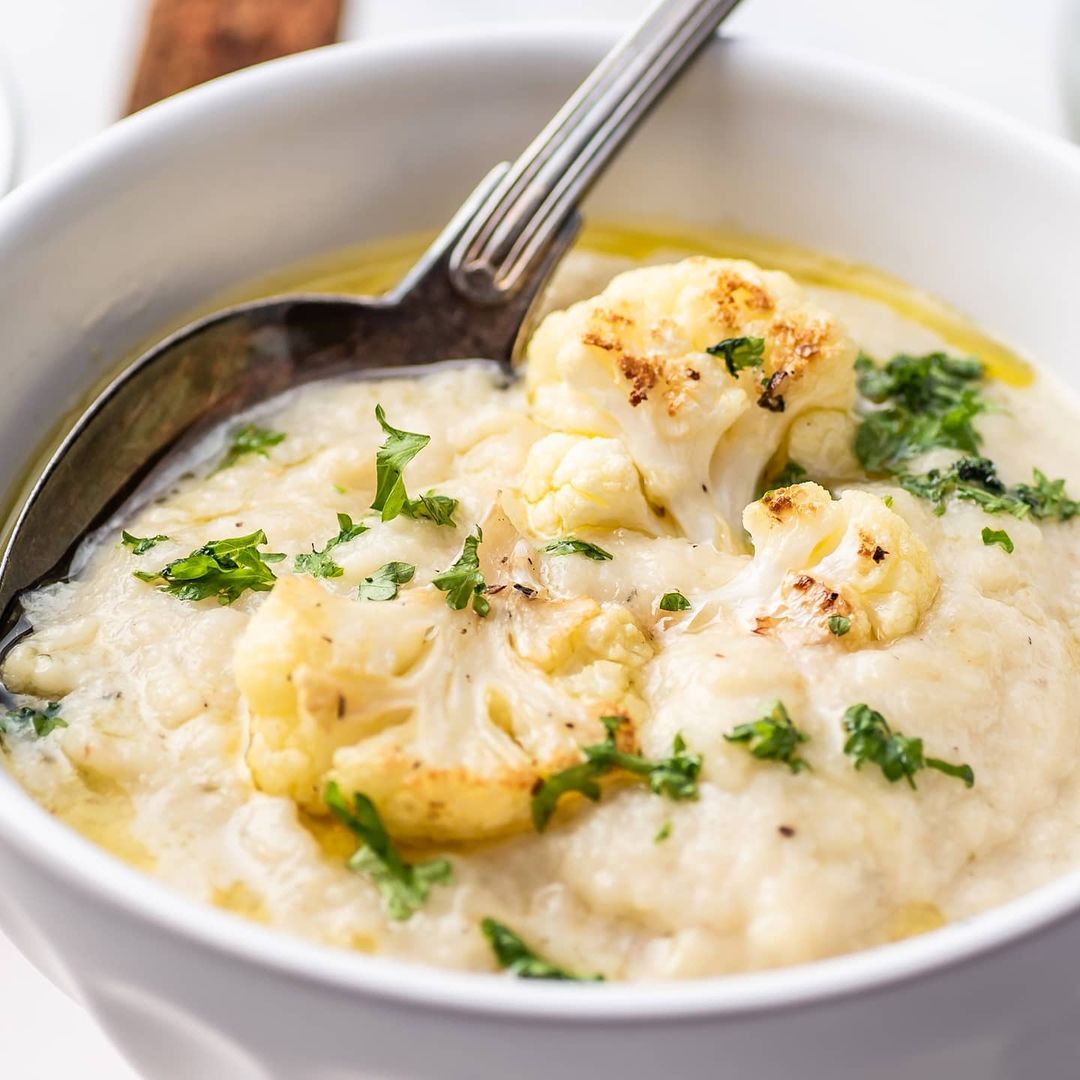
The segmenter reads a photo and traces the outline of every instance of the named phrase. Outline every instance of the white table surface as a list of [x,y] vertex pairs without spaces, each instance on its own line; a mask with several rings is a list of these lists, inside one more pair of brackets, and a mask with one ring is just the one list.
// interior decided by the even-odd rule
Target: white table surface
[[[1060,135],[1066,131],[1058,75],[1063,0],[842,0],[746,0],[730,23],[733,32],[808,45],[914,76],[978,98],[1030,124]],[[147,0],[0,0],[0,57],[10,68],[23,134],[20,177],[29,178],[106,126],[118,113],[130,75]],[[53,1080],[74,1075],[83,1080],[134,1080],[134,1076],[87,1015],[42,978],[0,934],[0,1075],[17,1080]],[[350,0],[348,36],[381,37],[408,35],[420,27],[433,31],[470,23],[629,20],[647,5],[639,0]]]

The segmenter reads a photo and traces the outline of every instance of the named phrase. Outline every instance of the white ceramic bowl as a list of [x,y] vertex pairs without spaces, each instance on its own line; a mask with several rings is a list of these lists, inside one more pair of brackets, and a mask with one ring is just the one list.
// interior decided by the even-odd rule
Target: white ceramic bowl
[[[38,966],[90,1008],[132,1061],[150,1077],[201,1080],[426,1080],[549,1080],[553,1077],[675,1077],[998,1080],[1075,1078],[1080,1070],[1080,874],[975,920],[894,946],[793,969],[669,986],[565,986],[441,972],[311,946],[188,901],[122,865],[60,825],[0,776],[0,924]],[[353,242],[440,224],[491,163],[518,150],[609,44],[607,35],[535,31],[333,49],[278,63],[214,84],[132,118],[0,204],[0,323],[3,328],[0,464],[5,483],[17,476],[29,449],[109,361],[235,283],[293,260]],[[943,297],[1076,383],[1080,334],[1080,154],[974,108],[889,78],[800,53],[742,44],[713,47],[649,123],[591,200],[590,211],[606,219],[664,217],[717,226],[730,223],[883,267]]]

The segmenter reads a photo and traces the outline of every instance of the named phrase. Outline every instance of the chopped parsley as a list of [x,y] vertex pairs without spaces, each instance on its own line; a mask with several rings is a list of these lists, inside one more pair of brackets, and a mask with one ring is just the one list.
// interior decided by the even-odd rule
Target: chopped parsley
[[474,533],[465,539],[462,552],[457,561],[431,581],[434,586],[447,594],[446,603],[452,610],[462,610],[471,602],[475,612],[483,618],[490,612],[490,603],[483,594],[487,585],[479,567],[478,546],[483,538],[482,528],[477,524]]
[[44,738],[58,728],[66,728],[69,724],[60,716],[61,706],[58,702],[49,702],[44,710],[27,706],[12,710],[0,715],[0,735],[18,731],[23,732],[32,730],[35,738]]
[[1050,480],[1038,469],[1033,469],[1033,484],[1018,484],[1012,489],[1016,496],[1030,508],[1031,515],[1037,519],[1067,521],[1080,514],[1080,501],[1070,498],[1065,491],[1065,483],[1064,479]]
[[626,720],[618,715],[599,718],[607,731],[604,743],[582,747],[586,760],[554,774],[539,782],[533,789],[531,810],[534,826],[540,833],[545,830],[561,797],[569,792],[576,792],[595,802],[601,799],[601,791],[597,780],[614,770],[622,770],[646,781],[654,794],[663,795],[675,800],[692,800],[698,798],[697,781],[702,765],[701,754],[686,753],[686,745],[681,735],[675,736],[670,757],[654,761],[619,749],[617,745],[618,730]]
[[390,838],[373,803],[366,795],[355,792],[351,808],[334,781],[325,788],[324,800],[328,808],[362,843],[346,864],[350,870],[370,877],[381,892],[385,913],[394,920],[406,920],[425,903],[432,885],[449,883],[452,878],[452,867],[448,860],[441,858],[412,865],[403,859]]
[[975,503],[987,513],[1007,513],[1019,519],[1031,516],[1041,520],[1068,520],[1080,513],[1080,504],[1065,493],[1063,480],[1050,481],[1040,470],[1034,470],[1034,483],[1006,486],[998,477],[995,466],[988,458],[960,458],[947,468],[935,468],[922,475],[900,474],[896,479],[904,489],[935,504],[934,513],[943,515],[948,497]]
[[864,468],[873,475],[892,474],[906,461],[935,448],[948,448],[975,455],[983,439],[974,426],[974,419],[990,407],[977,388],[984,378],[984,366],[976,359],[959,359],[937,352],[918,356],[898,354],[881,367],[863,353],[855,362],[858,390],[865,400],[882,407],[864,412],[855,438],[855,452]]
[[1005,530],[993,530],[988,527],[984,527],[981,534],[983,543],[987,546],[998,545],[1008,554],[1012,554],[1015,549],[1014,542]]
[[594,561],[608,561],[614,559],[612,554],[596,545],[573,537],[566,537],[550,542],[541,549],[546,553],[558,556],[563,556],[573,554],[579,554]]
[[295,557],[294,568],[297,573],[306,573],[316,578],[335,578],[343,575],[343,568],[332,559],[329,553],[336,547],[352,540],[369,530],[368,526],[362,523],[354,523],[348,514],[338,513],[339,534],[327,542],[321,551],[317,551],[313,544],[311,553],[300,553]]
[[263,592],[272,590],[276,578],[269,565],[285,558],[284,554],[259,552],[258,547],[267,543],[267,537],[261,529],[246,536],[209,542],[185,557],[175,560],[156,573],[136,572],[134,576],[144,581],[159,585],[161,590],[181,600],[197,601],[213,597],[222,605],[231,604],[246,591]]
[[680,591],[676,590],[664,594],[659,603],[659,610],[671,612],[685,611],[691,609],[691,603]]
[[169,540],[169,536],[161,534],[151,537],[139,538],[123,529],[121,541],[122,545],[130,549],[133,555],[141,555],[150,550],[158,544]]
[[458,503],[457,499],[429,491],[414,499],[407,499],[400,512],[413,519],[427,519],[441,526],[456,526],[453,515]]
[[229,448],[215,471],[220,471],[230,467],[243,457],[252,454],[268,457],[268,449],[281,443],[286,437],[286,434],[252,424],[248,424],[239,429],[234,435]]
[[925,768],[931,768],[962,781],[970,789],[975,781],[973,770],[967,764],[957,765],[933,757],[924,757],[922,738],[910,738],[893,731],[883,715],[864,704],[856,704],[846,710],[843,721],[848,737],[843,748],[844,753],[855,759],[855,768],[860,769],[868,763],[878,766],[890,783],[905,779],[912,789],[917,788],[913,775]]
[[796,755],[799,745],[809,741],[809,736],[796,727],[782,702],[777,700],[770,708],[767,714],[755,721],[739,725],[729,734],[724,735],[725,740],[735,743],[744,743],[753,757],[764,760],[773,760],[788,766],[793,774],[810,767],[807,761]]
[[761,497],[773,491],[802,482],[808,479],[809,473],[803,466],[790,459],[779,472],[769,480],[761,493]]
[[415,574],[415,566],[404,562],[388,562],[362,581],[359,587],[359,600],[386,601],[396,598],[398,591],[398,586],[410,582]]
[[709,354],[723,359],[730,375],[735,376],[744,369],[761,367],[763,363],[765,339],[760,337],[735,337],[723,340],[705,350]]
[[672,832],[672,824],[670,820],[664,822],[653,837],[653,843],[661,843],[669,838]]
[[408,497],[403,475],[404,469],[430,441],[429,435],[400,430],[387,423],[382,405],[376,405],[375,415],[386,436],[386,440],[376,453],[376,494],[370,509],[380,512],[382,521],[386,522],[402,514],[414,519],[423,518],[433,521],[437,525],[454,526],[453,514],[458,504],[456,499],[428,492],[414,499]]
[[829,616],[827,623],[830,632],[837,637],[842,637],[850,631],[851,627],[851,621],[849,617],[840,615]]
[[[942,514],[950,497],[975,503],[988,513],[1008,513],[1018,518],[1065,521],[1080,514],[1080,503],[1066,494],[1064,480],[1050,480],[1036,468],[1032,483],[1007,486],[999,479],[994,463],[978,454],[982,439],[973,421],[993,408],[978,389],[986,372],[977,359],[957,359],[940,352],[920,356],[900,354],[881,366],[863,354],[855,361],[859,391],[866,401],[882,407],[864,411],[855,439],[855,452],[865,470],[872,475],[893,475],[906,491],[935,503],[935,513]],[[966,455],[947,466],[916,475],[903,468],[908,460],[934,449],[954,449]]]
[[538,957],[517,934],[491,917],[486,917],[481,924],[482,932],[490,944],[500,967],[520,978],[571,981],[604,981],[601,975],[582,976],[571,973]]

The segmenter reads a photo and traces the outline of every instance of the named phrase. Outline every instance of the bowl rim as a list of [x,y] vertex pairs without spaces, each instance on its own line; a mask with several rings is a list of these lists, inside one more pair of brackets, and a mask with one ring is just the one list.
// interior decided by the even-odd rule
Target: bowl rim
[[[94,901],[119,909],[123,916],[278,975],[355,994],[456,1013],[573,1024],[715,1019],[791,1009],[883,990],[976,961],[1051,930],[1080,910],[1080,868],[973,918],[909,940],[823,960],[775,969],[668,983],[580,985],[507,980],[506,976],[452,971],[329,947],[262,926],[189,898],[124,863],[51,816],[0,767],[0,840],[49,876]],[[584,71],[614,40],[611,26],[553,25],[549,27],[480,27],[397,40],[349,42],[263,64],[183,93],[124,120],[67,155],[0,202],[0,246],[54,202],[126,162],[143,144],[166,140],[225,106],[235,107],[338,72],[378,78],[436,54],[443,59],[467,54],[472,65],[488,57],[505,61],[509,49],[521,59],[580,59]],[[917,115],[1024,154],[1032,166],[1071,174],[1080,200],[1080,150],[954,93],[814,50],[744,39],[726,40],[698,60],[703,65],[721,58],[781,84],[814,87],[874,115]]]

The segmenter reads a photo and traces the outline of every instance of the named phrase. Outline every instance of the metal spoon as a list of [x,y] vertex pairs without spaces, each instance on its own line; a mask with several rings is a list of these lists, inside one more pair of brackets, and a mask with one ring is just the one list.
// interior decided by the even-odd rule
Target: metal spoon
[[515,163],[494,168],[403,282],[379,298],[286,296],[234,307],[187,326],[152,349],[119,375],[82,414],[42,471],[18,514],[0,560],[0,634],[12,640],[20,616],[19,593],[64,574],[80,537],[104,523],[178,443],[242,410],[301,383],[346,372],[411,368],[445,360],[487,358],[508,372],[528,331],[530,310],[555,266],[581,228],[576,205],[659,96],[674,81],[739,0],[664,0],[607,56]]

